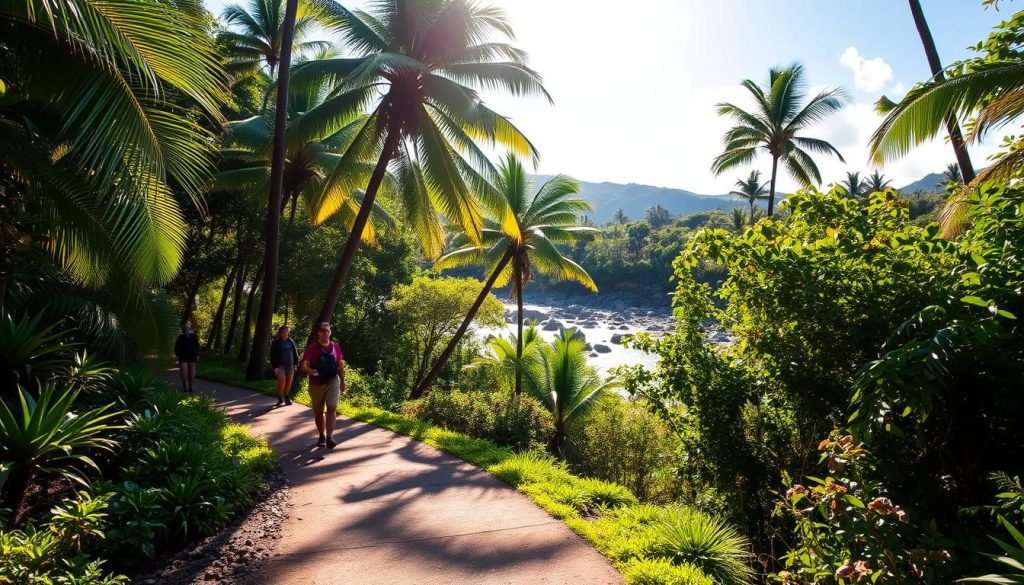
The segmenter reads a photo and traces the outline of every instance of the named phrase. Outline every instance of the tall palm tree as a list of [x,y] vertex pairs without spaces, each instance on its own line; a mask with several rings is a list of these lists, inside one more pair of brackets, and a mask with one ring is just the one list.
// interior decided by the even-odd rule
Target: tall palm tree
[[881,192],[888,188],[891,183],[891,180],[885,179],[883,174],[876,170],[866,178],[865,183],[867,193]]
[[946,169],[943,173],[943,182],[947,184],[954,183],[963,183],[963,179],[960,168],[957,163],[949,163]]
[[821,183],[820,173],[810,153],[833,155],[843,162],[841,154],[827,141],[797,135],[810,126],[841,110],[844,104],[845,92],[840,89],[825,89],[801,107],[805,97],[802,65],[796,64],[789,67],[771,69],[767,88],[762,88],[751,80],[744,80],[742,84],[755,100],[755,110],[748,111],[729,103],[718,104],[718,115],[728,116],[738,123],[724,134],[725,151],[713,160],[712,171],[717,175],[736,167],[750,163],[762,148],[772,157],[772,167],[768,203],[768,216],[773,215],[778,165],[781,160],[792,176],[804,185]]
[[247,380],[259,379],[262,375],[264,366],[264,352],[269,342],[270,332],[277,295],[278,266],[280,246],[280,219],[283,200],[287,120],[292,48],[299,0],[286,0],[285,14],[282,26],[281,45],[275,106],[269,192],[265,229],[265,241],[263,265],[264,269],[263,291],[254,329],[252,350],[245,374]]
[[[929,64],[933,80],[940,81],[944,80],[943,66],[919,0],[909,0],[909,6]],[[967,178],[969,184],[975,177],[975,172],[959,125],[955,117],[951,115],[946,115],[945,124],[950,137],[950,141],[963,176]]]
[[750,224],[755,223],[755,204],[756,200],[768,198],[767,182],[761,181],[761,172],[757,170],[752,170],[747,178],[737,180],[735,184],[735,188],[730,194],[744,199],[748,201],[750,210]]
[[561,455],[568,425],[582,417],[596,404],[601,393],[619,387],[619,381],[613,377],[603,383],[595,369],[587,364],[586,342],[573,328],[561,331],[552,344],[542,346],[537,360],[526,368],[528,391],[550,411],[553,417],[554,431],[552,450]]
[[[400,205],[421,240],[428,257],[437,258],[444,245],[444,232],[435,210],[442,212],[449,223],[464,230],[474,243],[479,243],[483,221],[481,205],[492,207],[504,204],[489,185],[495,171],[477,142],[503,145],[519,155],[537,157],[536,149],[510,121],[484,105],[473,87],[502,90],[516,96],[535,94],[550,99],[538,74],[528,67],[525,53],[507,43],[487,40],[492,34],[512,39],[511,27],[501,10],[465,0],[442,0],[419,2],[412,0],[382,0],[374,4],[374,13],[351,12],[331,2],[333,29],[343,34],[356,57],[310,61],[296,69],[296,83],[318,83],[327,78],[334,83],[327,100],[304,116],[309,125],[334,126],[370,105],[370,113],[332,174],[326,179],[321,196],[320,215],[329,213],[365,184],[365,205],[361,206],[317,319],[330,319],[353,260],[372,204],[388,168],[393,165],[398,180]],[[368,182],[363,182],[350,163],[371,159],[378,161]]]
[[[596,292],[597,286],[587,272],[575,262],[564,256],[557,246],[573,244],[581,235],[595,232],[595,228],[579,225],[579,215],[593,207],[586,201],[574,195],[579,192],[579,184],[568,177],[557,175],[546,182],[531,196],[529,180],[523,164],[515,155],[509,154],[498,170],[498,181],[494,188],[502,197],[511,215],[511,221],[488,221],[482,232],[481,244],[476,244],[468,234],[460,234],[452,242],[452,251],[439,258],[435,265],[438,270],[482,263],[489,269],[490,276],[480,295],[479,302],[490,292],[491,287],[511,283],[510,294],[517,302],[517,359],[521,364],[523,347],[523,291],[535,269],[556,279],[575,281]],[[471,312],[427,376],[413,392],[414,397],[422,395],[431,385],[457,345],[473,317]],[[519,394],[522,384],[522,370],[516,376],[515,392]]]
[[[218,38],[227,48],[227,70],[238,77],[253,75],[258,76],[271,83],[274,78],[281,59],[282,40],[284,35],[285,2],[281,0],[247,0],[246,4],[232,4],[225,7],[221,19],[228,28],[218,34]],[[326,13],[321,3],[311,0],[300,0],[297,6],[295,27],[292,36],[292,51],[297,58],[322,51],[331,47],[329,42],[321,40],[307,40],[318,24],[325,22]]]
[[840,186],[844,189],[848,197],[855,199],[861,199],[865,194],[866,183],[860,178],[860,173],[855,171],[856,172],[847,172],[845,180],[840,182]]

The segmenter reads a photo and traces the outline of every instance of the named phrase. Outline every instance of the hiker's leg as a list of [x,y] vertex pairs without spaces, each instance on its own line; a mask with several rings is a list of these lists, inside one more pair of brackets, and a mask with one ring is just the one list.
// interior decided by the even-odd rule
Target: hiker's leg
[[279,398],[283,398],[286,379],[283,368],[274,368],[274,371],[276,379],[276,393]]
[[284,396],[290,396],[294,378],[295,369],[291,367],[287,372],[285,379],[284,390]]
[[186,362],[179,361],[179,372],[182,386],[183,390],[187,391],[187,375],[188,363]]
[[188,362],[188,372],[189,387],[191,388],[194,384],[195,379],[196,375],[196,362]]
[[324,412],[326,395],[329,385],[309,384],[309,392],[311,400],[311,405],[314,412],[314,418],[317,430],[323,436],[325,428]]
[[340,398],[340,378],[336,377],[325,394],[326,414],[326,436],[331,437],[333,433],[335,426],[337,414],[337,408]]

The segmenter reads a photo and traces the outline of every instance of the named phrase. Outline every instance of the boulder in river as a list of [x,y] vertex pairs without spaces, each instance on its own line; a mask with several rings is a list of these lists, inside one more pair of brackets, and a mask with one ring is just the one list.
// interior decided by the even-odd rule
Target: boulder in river
[[602,344],[597,344],[594,346],[594,350],[599,353],[609,353],[612,351],[611,348],[606,345]]
[[556,331],[562,328],[562,327],[558,322],[552,319],[544,323],[542,330],[545,331]]
[[624,335],[616,333],[611,336],[610,342],[614,344],[622,344],[626,340],[632,337],[632,335]]

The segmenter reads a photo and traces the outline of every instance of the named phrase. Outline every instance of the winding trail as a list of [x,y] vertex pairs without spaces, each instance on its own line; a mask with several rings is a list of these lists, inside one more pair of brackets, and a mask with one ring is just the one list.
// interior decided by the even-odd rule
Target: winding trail
[[256,582],[279,584],[448,584],[522,584],[535,583],[600,584],[623,583],[620,575],[602,555],[560,521],[552,518],[517,491],[486,472],[433,447],[396,433],[340,416],[335,436],[339,446],[332,451],[315,447],[316,435],[309,409],[299,404],[275,409],[273,397],[204,380],[197,380],[196,391],[213,396],[234,420],[251,424],[255,431],[264,435],[280,456],[281,465],[292,486],[292,504],[276,554],[261,567]]

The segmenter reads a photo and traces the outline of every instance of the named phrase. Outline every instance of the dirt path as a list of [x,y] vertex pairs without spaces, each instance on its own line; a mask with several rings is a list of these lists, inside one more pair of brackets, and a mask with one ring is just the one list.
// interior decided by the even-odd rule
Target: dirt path
[[214,396],[235,420],[251,424],[280,455],[281,465],[291,484],[292,504],[276,554],[259,569],[257,582],[278,584],[375,583],[429,584],[452,583],[496,584],[559,583],[574,584],[623,583],[619,574],[599,552],[559,521],[552,518],[517,491],[482,470],[421,442],[341,416],[335,438],[340,445],[333,451],[315,448],[316,435],[310,410],[300,404],[274,409],[274,398],[208,381],[198,381],[196,391]]

